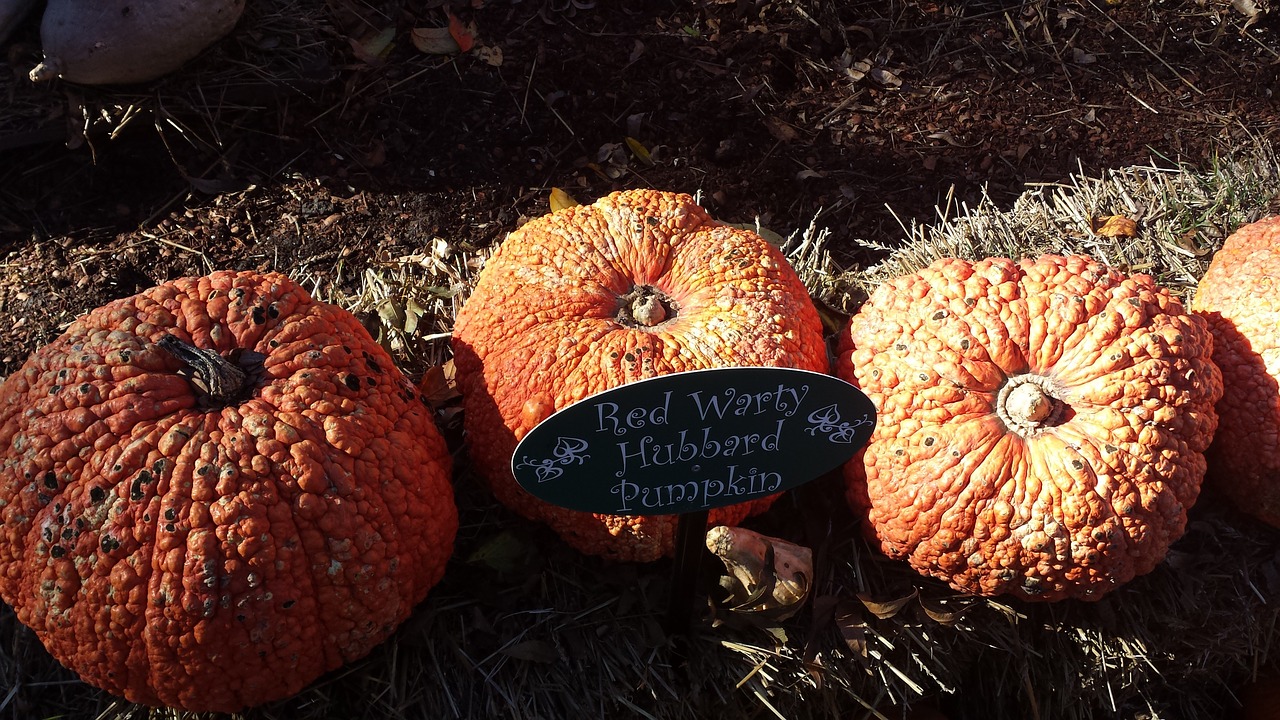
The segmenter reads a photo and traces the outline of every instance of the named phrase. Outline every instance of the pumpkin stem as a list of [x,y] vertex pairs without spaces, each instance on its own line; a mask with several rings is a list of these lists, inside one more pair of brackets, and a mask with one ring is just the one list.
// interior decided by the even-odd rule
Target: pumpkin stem
[[619,323],[631,327],[653,327],[665,322],[676,314],[677,308],[668,296],[658,289],[649,285],[637,285],[627,294],[620,298],[620,305],[616,318]]
[[1024,438],[1034,436],[1047,427],[1056,423],[1062,416],[1064,404],[1055,394],[1051,380],[1041,376],[1028,374],[1011,378],[999,391],[996,406],[997,414],[1009,428]]
[[179,374],[183,375],[193,387],[203,404],[214,407],[234,404],[245,398],[248,388],[248,376],[244,370],[222,356],[215,350],[194,347],[172,335],[165,335],[156,344],[179,359],[185,366]]

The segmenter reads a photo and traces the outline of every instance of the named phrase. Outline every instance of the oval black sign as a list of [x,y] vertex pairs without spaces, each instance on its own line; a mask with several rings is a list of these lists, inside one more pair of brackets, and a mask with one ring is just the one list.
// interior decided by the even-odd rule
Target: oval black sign
[[867,442],[875,425],[875,409],[869,398],[852,385],[832,376],[793,368],[733,367],[669,374],[623,385],[563,408],[535,427],[517,446],[511,465],[518,484],[540,499],[570,509],[618,515],[678,514],[743,502],[796,487],[847,461]]

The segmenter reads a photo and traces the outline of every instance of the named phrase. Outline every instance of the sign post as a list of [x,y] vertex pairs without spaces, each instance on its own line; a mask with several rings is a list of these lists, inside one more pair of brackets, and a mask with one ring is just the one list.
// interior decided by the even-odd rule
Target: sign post
[[512,460],[513,475],[523,488],[543,500],[572,510],[621,515],[679,515],[671,600],[668,615],[669,631],[680,633],[688,631],[709,511],[716,508],[769,496],[803,484],[844,463],[868,440],[875,425],[875,408],[869,399],[852,385],[830,375],[787,368],[735,367],[673,373],[622,385],[563,408],[531,430],[518,445]]
[[698,582],[703,561],[706,554],[705,536],[709,510],[701,510],[682,514],[678,516],[674,561],[671,578],[671,589],[665,621],[666,630],[673,635],[687,634],[692,622],[694,601],[698,593]]

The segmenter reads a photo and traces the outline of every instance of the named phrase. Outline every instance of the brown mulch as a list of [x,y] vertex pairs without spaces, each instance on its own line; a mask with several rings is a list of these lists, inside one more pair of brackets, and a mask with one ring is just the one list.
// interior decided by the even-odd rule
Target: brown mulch
[[[480,47],[460,56],[423,55],[406,39],[410,28],[444,25],[441,2],[379,6],[331,1],[331,13],[297,0],[276,0],[287,10],[308,9],[320,19],[308,34],[268,14],[265,33],[248,27],[180,74],[154,86],[107,91],[54,85],[33,88],[22,78],[38,47],[34,20],[15,36],[3,89],[15,110],[0,126],[1,142],[49,132],[79,144],[72,152],[50,141],[5,150],[0,168],[0,229],[6,274],[0,310],[13,320],[0,330],[0,370],[9,371],[61,324],[90,306],[165,279],[218,267],[335,267],[341,259],[345,283],[373,258],[411,254],[437,236],[464,247],[490,245],[524,218],[545,212],[548,188],[558,185],[586,201],[621,187],[650,186],[698,193],[714,215],[730,222],[758,221],[784,235],[814,222],[832,231],[831,250],[846,265],[869,260],[849,239],[891,240],[903,234],[901,224],[935,219],[935,205],[974,204],[983,193],[1007,203],[1028,185],[1135,164],[1204,161],[1245,137],[1276,133],[1280,87],[1280,12],[1245,15],[1228,2],[800,2],[594,3],[566,0],[456,3],[455,12],[475,28]],[[395,28],[397,40],[374,65],[354,57],[348,40],[384,27]],[[132,102],[162,112],[135,114],[111,140]],[[630,136],[649,152],[646,163],[627,144]],[[95,132],[87,143],[75,134],[88,124]],[[291,53],[264,54],[263,47],[290,47]]]
[[[814,225],[829,231],[826,246],[840,267],[861,267],[883,256],[855,239],[893,246],[912,224],[936,221],[939,207],[1008,206],[1027,188],[1132,165],[1204,165],[1257,138],[1280,138],[1280,11],[1259,0],[1050,0],[947,2],[827,0],[477,0],[448,3],[451,12],[474,28],[478,46],[465,54],[426,55],[411,43],[412,28],[444,26],[446,2],[261,0],[234,35],[177,75],[140,88],[32,87],[24,75],[38,57],[38,18],[19,28],[1,60],[0,155],[0,375],[8,374],[82,311],[167,279],[222,268],[275,268],[306,279],[322,296],[355,296],[371,264],[429,252],[438,240],[466,253],[491,246],[526,218],[545,213],[551,187],[585,202],[616,189],[647,186],[696,193],[718,219],[759,224],[784,236]],[[110,712],[106,699],[39,682],[76,684],[36,651],[5,608],[0,616],[0,643],[31,665],[0,666],[5,678],[25,683],[13,704],[0,683],[0,717]],[[479,646],[503,662],[511,630],[530,609],[516,598],[528,589],[539,603],[558,600],[531,571],[499,580],[459,562],[490,593],[464,623],[481,623]],[[663,590],[661,571],[588,565],[564,572],[576,583],[594,572],[621,600],[606,613],[633,619],[637,604]],[[514,523],[520,540],[553,547],[535,559],[539,570],[565,558],[539,531],[522,526],[480,499],[471,518]],[[354,50],[388,27],[395,40],[376,57]],[[607,636],[608,619],[585,614],[568,629]],[[1230,531],[1207,519],[1195,542],[1211,544]],[[363,711],[357,699],[326,696],[334,713]],[[433,611],[412,621],[408,637],[444,622]],[[521,646],[534,669],[543,647]],[[263,717],[294,717],[291,707],[265,710]],[[493,700],[470,711],[512,712]],[[1125,711],[1132,717],[1147,698],[1139,692]],[[1224,687],[1212,701],[1231,708],[1232,696]],[[731,681],[702,696],[735,693]],[[475,699],[432,696],[442,706]],[[471,550],[488,541],[472,527]]]

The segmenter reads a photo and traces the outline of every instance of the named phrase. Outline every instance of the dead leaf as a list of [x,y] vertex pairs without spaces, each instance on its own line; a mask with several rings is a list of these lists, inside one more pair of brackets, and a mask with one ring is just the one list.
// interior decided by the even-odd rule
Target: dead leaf
[[475,54],[480,60],[493,67],[498,67],[502,65],[504,60],[504,56],[501,48],[497,46],[482,45],[477,49]]
[[637,159],[643,164],[647,166],[653,166],[654,164],[649,150],[641,143],[633,137],[628,136],[624,138],[628,147]]
[[388,27],[379,31],[370,33],[358,40],[351,38],[349,42],[355,55],[363,62],[374,65],[382,63],[391,49],[395,34],[395,27]]
[[950,626],[959,620],[962,615],[975,606],[976,601],[969,598],[950,598],[928,599],[921,597],[920,602],[921,608],[928,617],[941,624]]
[[1124,238],[1132,238],[1138,235],[1138,227],[1136,221],[1121,215],[1095,217],[1091,219],[1091,230],[1100,237]]
[[1174,239],[1174,243],[1178,249],[1187,254],[1199,258],[1203,258],[1212,255],[1213,251],[1213,246],[1208,243],[1202,244],[1199,239],[1199,229],[1193,227]]
[[845,69],[846,74],[855,82],[859,81],[865,78],[867,73],[871,71],[872,67],[871,63],[866,60],[860,60],[852,63],[849,67]]
[[446,11],[449,19],[448,32],[455,42],[461,52],[467,52],[471,50],[475,43],[475,31],[474,26],[469,27],[464,25],[462,21],[450,12]]
[[978,143],[967,145],[957,140],[949,130],[942,130],[944,131],[930,133],[926,137],[932,140],[941,140],[952,147],[963,148],[970,148],[977,147]]
[[1267,14],[1267,10],[1258,6],[1253,0],[1232,0],[1232,4],[1235,9],[1247,18],[1242,30],[1246,30],[1262,19]]
[[1239,13],[1253,20],[1263,12],[1253,0],[1232,0],[1231,4]]
[[421,52],[428,54],[437,54],[444,55],[457,53],[461,51],[460,46],[451,33],[449,27],[414,28],[411,32],[411,39],[415,47]]
[[749,231],[757,234],[771,244],[781,249],[786,243],[786,239],[776,232],[762,226],[757,222],[750,223],[724,223],[726,226]]
[[803,651],[803,659],[807,671],[817,687],[821,689],[825,681],[825,672],[819,656],[826,646],[824,637],[834,619],[834,614],[839,599],[833,595],[823,595],[814,598],[811,604],[813,620],[809,623]]
[[876,82],[887,87],[899,87],[903,84],[901,79],[893,72],[883,68],[874,68],[867,75]]
[[834,614],[839,599],[833,595],[823,595],[814,598],[811,604],[813,618],[808,627],[802,656],[806,670],[818,689],[823,689],[826,674],[820,655],[826,647],[825,635],[834,619]]
[[549,201],[550,210],[554,212],[580,204],[574,197],[564,190],[557,187],[553,187],[550,192]]
[[604,143],[597,151],[596,160],[605,176],[611,180],[616,180],[626,173],[629,162],[628,153],[623,147],[629,143]]
[[406,335],[411,335],[415,333],[420,320],[427,312],[413,297],[409,297],[406,301],[405,306],[406,322],[405,320],[404,331]]
[[857,597],[867,609],[879,619],[888,619],[895,615],[910,602],[917,597],[918,591],[914,589],[908,594],[898,598],[883,600],[874,597],[868,592],[859,592]]
[[380,166],[386,161],[386,147],[384,142],[379,139],[375,139],[367,151],[362,154],[361,163],[367,167],[371,168]]
[[1069,8],[1057,9],[1058,16],[1057,23],[1062,29],[1066,29],[1068,25],[1071,21],[1081,21],[1085,19],[1085,16],[1078,12]]
[[376,310],[384,325],[395,330],[403,330],[406,319],[405,308],[395,298],[387,297],[377,306]]
[[793,126],[786,122],[773,116],[765,117],[764,123],[771,135],[776,139],[783,142],[794,142],[800,135]]
[[835,621],[843,639],[849,649],[858,654],[865,657],[867,653],[866,633],[867,624],[860,611],[853,603],[842,598],[837,604],[835,612]]
[[812,297],[825,331],[828,333],[834,333],[839,331],[844,328],[850,317],[849,315],[834,309],[824,302]]
[[452,358],[445,363],[429,368],[424,374],[417,387],[419,392],[430,406],[437,408],[447,404],[461,397],[456,382],[456,373]]
[[586,168],[591,170],[597,174],[602,180],[608,181],[613,180],[601,167],[598,163],[592,162],[588,162],[585,166]]
[[1094,63],[1097,60],[1096,55],[1087,52],[1079,48],[1072,48],[1073,62],[1080,65],[1085,65]]
[[849,32],[858,32],[865,36],[868,42],[876,42],[876,33],[871,27],[862,25],[845,25],[845,30]]
[[[435,237],[432,241],[432,254],[435,258],[442,259],[447,259],[452,256],[456,251],[452,244],[446,239],[439,237]],[[424,263],[423,267],[428,267]]]
[[706,533],[706,548],[722,561],[728,574],[720,578],[720,584],[729,594],[723,605],[733,612],[749,616],[756,622],[766,624],[790,618],[803,607],[808,598],[812,573],[812,552],[810,548],[741,528],[717,526]]
[[467,557],[467,563],[484,565],[496,571],[503,573],[514,572],[527,564],[527,556],[531,546],[526,539],[510,531],[504,531],[489,539]]

